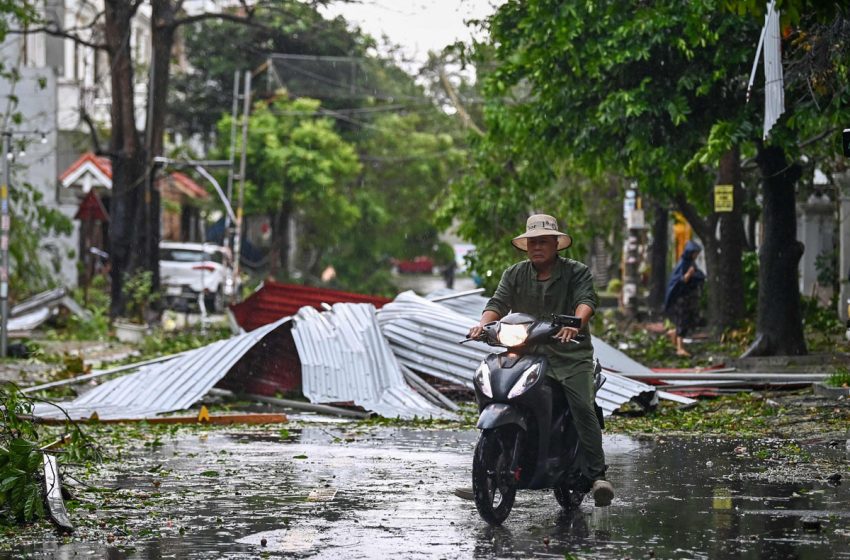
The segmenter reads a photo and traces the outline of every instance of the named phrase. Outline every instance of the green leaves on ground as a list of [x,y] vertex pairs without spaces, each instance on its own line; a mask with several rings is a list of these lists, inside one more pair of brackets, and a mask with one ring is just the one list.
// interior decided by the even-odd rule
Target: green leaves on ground
[[[33,401],[19,392],[14,385],[0,387],[0,413],[2,417],[0,424],[0,514],[18,522],[28,522],[44,517],[45,513],[41,485],[43,457],[42,446],[56,436],[47,431],[41,431],[30,418],[33,410]],[[69,461],[86,461],[99,459],[99,453],[78,427],[69,425],[63,428],[71,433],[63,452],[64,458]]]
[[833,431],[843,434],[850,419],[850,407],[843,403],[836,403],[827,400],[818,402],[816,406],[797,395],[791,394],[767,398],[762,394],[743,392],[735,395],[722,396],[712,400],[699,400],[693,406],[685,407],[664,401],[654,410],[638,416],[616,415],[606,419],[606,430],[628,434],[697,435],[711,434],[747,437],[765,436],[794,437],[813,433],[810,426],[816,426],[819,432]]
[[15,438],[9,442],[8,447],[0,447],[0,506],[8,510],[11,516],[20,521],[26,522],[44,516],[44,511],[41,493],[41,485],[37,477],[42,463],[42,452],[31,442],[21,438]]
[[37,444],[38,435],[34,425],[21,417],[32,413],[32,403],[14,388],[10,389],[2,388],[0,392],[0,405],[2,409],[3,422],[0,426],[0,510],[17,521],[26,522],[44,515],[39,478],[42,456]]

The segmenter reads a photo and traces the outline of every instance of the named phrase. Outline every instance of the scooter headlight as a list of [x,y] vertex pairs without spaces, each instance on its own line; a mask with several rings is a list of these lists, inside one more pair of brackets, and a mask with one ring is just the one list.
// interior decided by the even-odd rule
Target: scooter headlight
[[483,394],[488,397],[492,398],[493,395],[490,380],[490,369],[486,362],[482,362],[475,373],[475,381]]
[[535,384],[539,378],[540,363],[537,363],[526,369],[511,389],[508,395],[508,399],[516,397],[522,394]]
[[527,326],[522,324],[516,325],[502,323],[499,329],[498,338],[500,343],[509,348],[517,346],[525,342],[528,335]]

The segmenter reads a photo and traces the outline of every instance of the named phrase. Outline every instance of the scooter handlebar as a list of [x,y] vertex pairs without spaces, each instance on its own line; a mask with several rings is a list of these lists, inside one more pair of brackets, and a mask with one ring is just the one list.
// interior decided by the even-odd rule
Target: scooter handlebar
[[[585,335],[579,334],[570,339],[568,342],[576,343],[577,344],[582,342],[587,338]],[[555,338],[554,335],[553,338]]]

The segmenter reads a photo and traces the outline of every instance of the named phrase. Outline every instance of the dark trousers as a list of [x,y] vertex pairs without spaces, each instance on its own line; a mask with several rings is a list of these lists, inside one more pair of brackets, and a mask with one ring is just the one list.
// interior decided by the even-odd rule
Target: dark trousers
[[562,386],[574,420],[584,460],[581,466],[582,474],[591,481],[605,478],[605,459],[602,444],[602,437],[601,428],[595,410],[595,396],[592,361],[589,370],[565,375],[555,367],[550,370]]

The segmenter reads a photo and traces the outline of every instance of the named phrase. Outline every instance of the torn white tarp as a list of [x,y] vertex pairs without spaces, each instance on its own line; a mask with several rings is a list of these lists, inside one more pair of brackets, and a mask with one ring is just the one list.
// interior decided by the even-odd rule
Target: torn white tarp
[[292,332],[301,364],[303,393],[313,403],[351,402],[386,417],[412,418],[417,417],[447,418],[455,416],[433,405],[409,387],[405,381],[400,367],[387,342],[382,335],[375,318],[375,308],[370,304],[337,303],[328,312],[320,313],[311,307],[303,307],[297,314]]
[[[292,319],[288,317],[247,333],[187,352],[171,361],[145,366],[138,371],[107,382],[91,390],[72,401],[56,403],[73,419],[88,419],[95,413],[101,419],[151,418],[158,414],[186,409],[204,397],[231,369],[240,359],[267,335]],[[33,412],[35,416],[47,418],[64,418],[64,413],[58,407],[45,403],[37,403]]]

